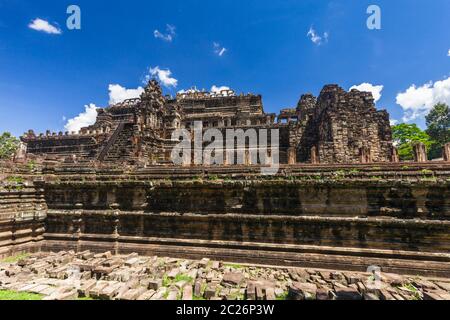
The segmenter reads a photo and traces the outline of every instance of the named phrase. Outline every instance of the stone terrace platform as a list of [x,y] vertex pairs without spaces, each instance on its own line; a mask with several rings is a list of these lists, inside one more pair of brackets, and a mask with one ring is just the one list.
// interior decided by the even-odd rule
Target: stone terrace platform
[[60,251],[65,250],[102,252],[110,251],[116,254],[138,253],[147,256],[155,255],[198,260],[206,257],[219,261],[339,270],[364,271],[371,265],[379,265],[385,272],[450,278],[450,164],[442,162],[423,163],[344,165],[299,165],[281,166],[279,174],[274,176],[262,176],[259,166],[237,167],[186,168],[162,166],[144,168],[85,165],[45,165],[38,169],[16,168],[5,173],[0,190],[0,255],[7,255],[26,250]]

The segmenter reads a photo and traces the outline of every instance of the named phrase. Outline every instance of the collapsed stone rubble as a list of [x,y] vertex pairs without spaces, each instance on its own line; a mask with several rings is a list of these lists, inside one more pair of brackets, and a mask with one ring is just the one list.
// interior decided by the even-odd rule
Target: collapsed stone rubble
[[103,300],[299,300],[450,300],[450,279],[438,279],[382,273],[380,282],[374,281],[373,275],[367,273],[347,272],[294,268],[283,268],[237,265],[205,259],[193,260],[140,256],[136,253],[125,255],[113,255],[109,252],[98,254],[88,251],[78,253],[64,251],[57,253],[38,253],[30,255],[14,263],[0,263],[0,290],[8,290],[42,295],[44,300],[72,300],[84,297]]

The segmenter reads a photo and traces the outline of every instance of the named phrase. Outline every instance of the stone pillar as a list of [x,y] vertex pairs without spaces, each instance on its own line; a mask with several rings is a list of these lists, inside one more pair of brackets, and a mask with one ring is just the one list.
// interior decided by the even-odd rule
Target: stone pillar
[[249,150],[246,149],[245,151],[244,162],[245,165],[249,165],[251,164],[250,161],[250,154]]
[[114,217],[113,226],[114,226],[114,230],[112,236],[113,239],[115,240],[114,245],[114,254],[117,255],[119,254],[119,242],[120,236],[119,232],[120,216],[120,205],[116,203],[110,204],[110,208]]
[[413,145],[414,161],[417,162],[427,162],[428,160],[427,155],[427,151],[426,147],[423,143],[419,142]]
[[371,151],[370,148],[366,147],[362,147],[361,149],[360,147],[360,162],[364,164],[369,163],[373,162],[372,161]]
[[399,163],[400,161],[400,160],[397,148],[393,147],[392,150],[391,158],[391,162],[395,163]]
[[81,203],[76,203],[75,206],[76,210],[74,213],[72,224],[73,224],[73,236],[77,241],[77,246],[76,251],[79,252],[82,250],[81,239],[81,235],[83,231],[83,204]]
[[448,143],[443,146],[443,153],[442,151],[443,156],[443,160],[447,162],[450,162],[450,143]]
[[289,148],[288,149],[288,164],[291,165],[296,164],[296,152],[295,148],[291,148],[293,147]]
[[26,160],[27,154],[27,146],[25,143],[21,142],[20,143],[15,155],[14,160],[20,162]]
[[229,164],[228,153],[226,149],[224,151],[224,155],[223,160],[224,158],[223,164],[224,166],[228,166]]
[[320,162],[318,152],[318,148],[315,146],[314,145],[311,149],[311,163],[314,164],[319,164]]

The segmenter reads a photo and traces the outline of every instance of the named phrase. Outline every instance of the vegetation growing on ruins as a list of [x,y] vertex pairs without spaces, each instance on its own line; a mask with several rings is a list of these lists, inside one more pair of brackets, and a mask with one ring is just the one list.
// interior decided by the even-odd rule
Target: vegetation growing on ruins
[[0,301],[13,301],[17,300],[22,301],[36,300],[40,300],[44,299],[42,295],[23,292],[18,292],[6,290],[0,290]]
[[431,158],[438,158],[441,156],[441,152],[442,148],[446,143],[450,142],[450,107],[445,104],[440,103],[435,105],[428,115],[426,117],[426,123],[428,128],[426,132],[431,138],[434,142],[431,146],[429,152]]
[[0,160],[6,160],[11,159],[17,150],[19,146],[19,140],[8,132],[4,132],[0,137]]
[[428,151],[428,157],[431,159],[435,159],[442,156],[442,149],[445,144],[450,142],[450,107],[445,104],[437,103],[426,117],[426,124],[428,128],[424,131],[419,128],[416,124],[407,124],[403,123],[392,127],[394,142],[398,148],[400,159],[405,161],[414,159],[413,152],[413,144],[417,142],[424,143]]
[[414,160],[413,149],[413,144],[417,142],[424,143],[428,150],[433,144],[433,142],[428,134],[420,129],[416,124],[407,124],[403,123],[392,127],[393,132],[393,136],[394,142],[397,146],[399,154],[401,160]]
[[7,263],[15,263],[21,260],[25,259],[30,255],[27,253],[22,253],[17,255],[9,257],[8,257],[2,260],[0,260],[0,262]]

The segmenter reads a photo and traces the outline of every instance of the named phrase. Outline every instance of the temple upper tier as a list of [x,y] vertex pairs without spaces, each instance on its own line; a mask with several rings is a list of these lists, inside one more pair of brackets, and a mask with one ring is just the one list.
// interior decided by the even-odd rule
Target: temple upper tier
[[98,110],[96,122],[91,126],[82,128],[79,133],[49,133],[37,135],[31,130],[21,138],[26,145],[28,155],[50,157],[64,161],[95,161],[109,163],[122,163],[156,165],[171,165],[170,157],[174,142],[170,139],[175,129],[191,129],[195,122],[202,121],[203,129],[216,128],[223,131],[230,128],[237,129],[279,129],[280,144],[279,151],[281,164],[309,163],[316,164],[390,162],[398,161],[397,152],[393,146],[389,115],[386,111],[377,111],[372,94],[355,90],[348,92],[336,85],[326,85],[317,98],[310,94],[303,95],[296,107],[281,110],[280,115],[265,113],[261,95],[236,95],[232,90],[226,90],[220,93],[190,92],[179,94],[174,98],[164,95],[158,82],[151,79],[140,97]]

